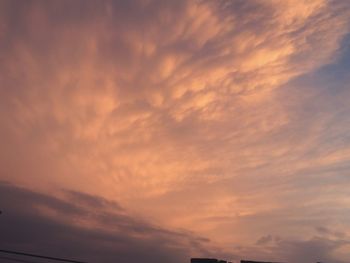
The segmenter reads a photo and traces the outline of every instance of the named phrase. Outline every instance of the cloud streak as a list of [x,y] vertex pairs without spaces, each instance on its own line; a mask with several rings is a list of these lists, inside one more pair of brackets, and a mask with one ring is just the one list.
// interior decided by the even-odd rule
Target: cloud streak
[[63,191],[63,196],[59,198],[21,188],[5,183],[1,183],[0,188],[2,214],[1,223],[1,237],[0,242],[2,249],[10,249],[42,254],[55,255],[60,257],[73,258],[90,262],[113,262],[117,261],[130,262],[160,262],[164,261],[171,262],[187,262],[191,251],[200,250],[205,250],[208,241],[203,238],[194,236],[190,233],[169,231],[152,225],[142,220],[131,217],[116,203],[108,201],[102,198],[81,193],[68,191]]

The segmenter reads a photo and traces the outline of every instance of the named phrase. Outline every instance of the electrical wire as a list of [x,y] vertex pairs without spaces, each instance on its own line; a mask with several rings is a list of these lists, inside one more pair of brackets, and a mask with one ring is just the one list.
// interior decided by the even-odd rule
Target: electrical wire
[[28,263],[37,263],[39,262],[30,261],[22,259],[9,258],[9,257],[0,256],[0,259],[3,259],[15,262]]
[[9,254],[25,256],[30,257],[37,258],[46,259],[54,261],[66,262],[75,263],[87,263],[85,262],[79,261],[67,259],[55,257],[46,256],[34,254],[27,253],[14,251],[6,250],[4,250],[0,249],[0,253],[5,253]]

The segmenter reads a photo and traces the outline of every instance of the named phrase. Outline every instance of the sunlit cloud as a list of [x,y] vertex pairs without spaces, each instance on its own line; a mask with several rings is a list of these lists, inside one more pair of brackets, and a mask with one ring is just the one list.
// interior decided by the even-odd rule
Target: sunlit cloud
[[[130,212],[170,229],[187,229],[209,238],[227,254],[238,255],[250,247],[257,251],[267,240],[292,250],[300,244],[323,244],[328,240],[315,240],[315,227],[333,224],[348,236],[350,228],[343,218],[349,216],[341,210],[350,205],[346,195],[348,163],[350,157],[349,126],[345,122],[349,111],[345,72],[336,80],[331,80],[332,69],[323,69],[328,65],[336,66],[344,55],[344,44],[349,33],[350,5],[345,1],[278,1],[235,1],[82,1],[26,1],[3,1],[0,5],[0,143],[0,178],[45,193],[64,187],[119,201]],[[259,255],[267,258],[276,251],[270,249]],[[337,249],[347,244],[335,240]],[[278,254],[276,259],[294,257]],[[337,257],[326,254],[325,260]]]

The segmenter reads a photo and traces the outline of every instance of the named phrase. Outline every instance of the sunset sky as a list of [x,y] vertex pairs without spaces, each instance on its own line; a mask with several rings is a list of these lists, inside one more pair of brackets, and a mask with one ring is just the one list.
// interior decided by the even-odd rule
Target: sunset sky
[[212,257],[235,261],[243,258],[300,263],[321,261],[327,263],[350,263],[350,0],[204,0],[74,1],[58,0],[40,1],[0,0],[0,211],[0,248],[79,259],[94,263],[162,263],[189,263],[189,257]]

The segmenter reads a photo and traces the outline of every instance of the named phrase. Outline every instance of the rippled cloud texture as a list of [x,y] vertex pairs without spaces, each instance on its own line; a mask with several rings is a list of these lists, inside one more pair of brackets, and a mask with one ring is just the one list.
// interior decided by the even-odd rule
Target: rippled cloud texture
[[[350,2],[343,0],[154,1],[0,1],[0,180],[12,183],[1,186],[15,207],[26,197],[29,207],[42,206],[41,215],[35,218],[31,212],[23,212],[29,223],[51,222],[53,234],[58,227],[81,241],[80,235],[106,240],[100,251],[109,250],[106,259],[130,256],[130,262],[137,261],[129,247],[122,246],[115,251],[109,248],[122,240],[135,245],[146,262],[163,262],[166,257],[187,263],[187,256],[211,256],[230,259],[246,258],[295,262],[347,262],[350,258],[349,162],[350,152],[349,60]],[[88,196],[119,203],[127,215],[110,215],[106,225],[103,217],[87,217],[77,204]],[[117,226],[129,222],[122,232],[106,231],[113,220]],[[65,217],[64,221],[54,221],[54,214],[74,213],[74,217]],[[157,247],[153,254],[148,254],[144,235],[150,238],[150,246]],[[85,221],[84,230],[76,228],[77,219]],[[97,203],[89,208],[98,214],[101,204]],[[67,199],[66,189],[72,189],[76,194]],[[92,245],[83,242],[76,250]]]

